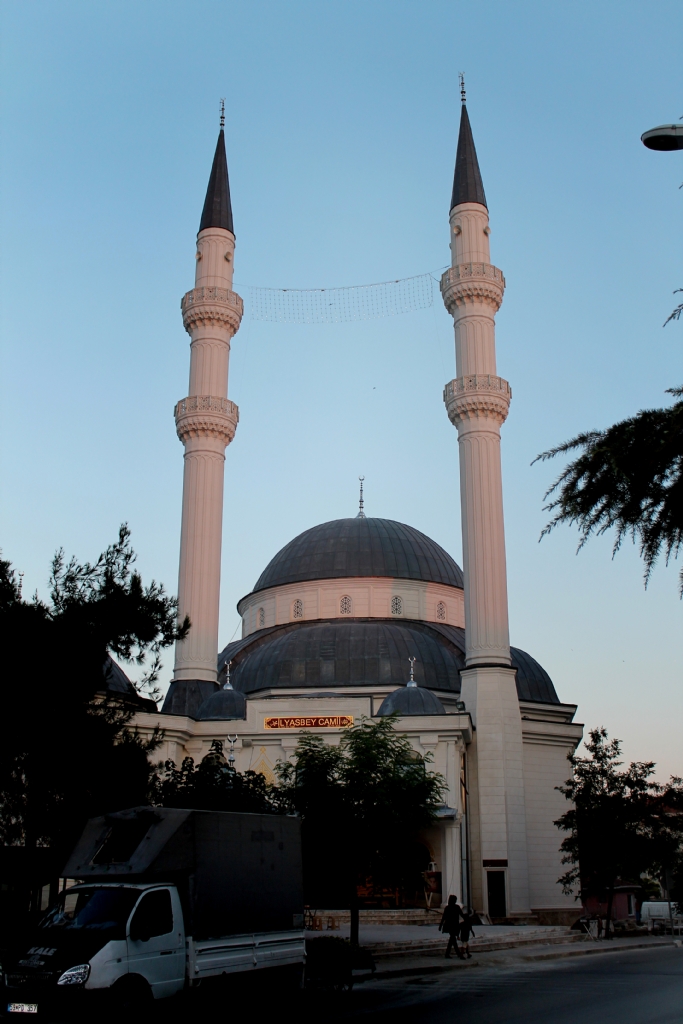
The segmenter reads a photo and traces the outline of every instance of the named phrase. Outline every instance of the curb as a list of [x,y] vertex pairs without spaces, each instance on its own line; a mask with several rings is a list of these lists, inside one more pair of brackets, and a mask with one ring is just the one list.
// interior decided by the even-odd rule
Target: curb
[[[566,958],[623,952],[635,949],[648,949],[676,945],[667,939],[616,946],[598,946],[594,943],[584,948],[525,955],[519,958],[522,962],[562,959]],[[354,985],[373,980],[381,980],[422,975],[438,974],[456,970],[470,969],[482,965],[474,955],[471,962],[457,963],[450,965],[440,964],[378,970],[353,979]],[[509,949],[519,947],[505,947]]]
[[668,940],[662,939],[648,942],[629,943],[628,945],[612,946],[608,946],[593,944],[589,947],[585,948],[554,953],[544,953],[536,955],[531,955],[523,957],[524,960],[538,960],[557,959],[605,953],[620,952],[628,951],[634,949],[646,949],[656,947],[672,946],[676,944]]
[[[564,935],[548,936],[536,936],[525,938],[480,940],[480,944],[470,943],[471,953],[476,954],[501,950],[522,948],[535,945],[551,945],[566,944],[580,941],[585,937],[578,933]],[[406,956],[438,952],[444,948],[444,938],[430,940],[420,945],[418,940],[413,940],[413,945],[407,943],[385,943],[366,946],[367,950],[376,958],[392,956]]]

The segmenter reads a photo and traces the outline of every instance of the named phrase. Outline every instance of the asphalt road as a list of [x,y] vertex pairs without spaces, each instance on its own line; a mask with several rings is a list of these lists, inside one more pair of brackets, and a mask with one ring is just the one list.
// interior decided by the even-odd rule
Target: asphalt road
[[[683,949],[672,945],[621,952],[607,952],[539,962],[526,962],[509,953],[495,954],[495,961],[480,956],[477,962],[440,973],[414,974],[408,977],[369,980],[355,986],[352,992],[281,990],[278,985],[256,973],[245,977],[243,986],[233,984],[213,990],[201,988],[193,997],[154,1004],[140,1013],[123,1017],[112,1008],[86,1020],[88,1024],[132,1024],[143,1020],[147,1024],[185,1024],[189,1021],[220,1020],[236,1017],[258,1022],[272,1020],[285,1024],[471,1024],[683,1024]],[[50,1016],[47,1024],[77,1024],[72,1018]],[[431,968],[440,962],[434,957]]]
[[361,1019],[369,1024],[495,1024],[683,1024],[683,949],[671,946],[571,958],[539,964],[475,967],[455,972],[365,983],[357,987],[343,1007],[337,1002],[335,1019]]

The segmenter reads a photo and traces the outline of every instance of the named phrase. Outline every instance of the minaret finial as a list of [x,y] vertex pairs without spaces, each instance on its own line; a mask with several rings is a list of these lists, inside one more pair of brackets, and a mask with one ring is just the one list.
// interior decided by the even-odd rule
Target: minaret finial
[[225,125],[225,98],[221,98],[220,103],[220,129],[223,130]]
[[461,102],[465,105],[466,101],[465,80],[464,73],[460,72],[459,75],[460,88],[461,98]]
[[414,666],[416,661],[416,657],[410,657],[408,660],[410,664],[410,675],[409,680],[407,684],[408,687],[418,687],[414,679]]
[[358,513],[357,518],[366,518],[364,511],[364,507],[363,486],[364,476],[359,476],[360,486],[359,509]]
[[230,681],[230,671],[231,661],[226,664],[226,681],[223,687],[224,690],[231,690],[233,689],[232,685]]

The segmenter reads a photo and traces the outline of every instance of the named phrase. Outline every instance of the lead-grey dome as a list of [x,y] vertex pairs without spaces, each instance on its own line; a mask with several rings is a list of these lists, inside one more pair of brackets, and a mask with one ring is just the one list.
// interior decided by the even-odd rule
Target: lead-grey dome
[[246,701],[243,693],[231,688],[227,689],[223,688],[215,692],[204,701],[199,708],[195,717],[198,721],[244,719],[246,716]]
[[407,685],[394,691],[385,698],[377,712],[378,717],[385,717],[397,712],[402,715],[408,716],[433,715],[446,715],[445,707],[436,695],[424,687]]
[[[262,690],[281,688],[316,691],[349,687],[401,684],[405,680],[409,657],[416,657],[415,677],[419,687],[459,694],[461,686],[460,673],[465,666],[465,634],[464,629],[447,624],[405,620],[362,619],[352,617],[308,622],[293,622],[260,630],[230,644],[219,654],[218,671],[224,677],[226,662],[232,662],[230,681],[236,689],[248,695]],[[538,662],[525,652],[512,647],[511,662],[515,672],[519,700],[551,704],[560,703],[549,675]]]
[[336,520],[313,527],[293,539],[275,555],[255,584],[254,592],[280,585],[321,579],[363,577],[384,577],[420,580],[463,588],[463,574],[458,565],[442,547],[418,530],[396,521],[367,517]]
[[398,622],[381,620],[336,619],[302,624],[291,624],[251,636],[228,646],[219,658],[219,670],[223,669],[226,659],[232,661],[231,682],[235,688],[248,695],[266,689],[294,688],[315,690],[374,685],[399,685],[406,677],[409,657],[416,657],[415,674],[418,682],[434,689],[460,692],[460,669],[464,667],[464,658],[459,650],[417,622]]

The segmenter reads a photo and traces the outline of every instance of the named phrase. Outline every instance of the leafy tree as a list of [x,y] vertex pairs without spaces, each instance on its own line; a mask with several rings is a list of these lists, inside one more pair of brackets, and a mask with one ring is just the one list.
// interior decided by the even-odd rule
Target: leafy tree
[[[680,303],[671,313],[667,318],[663,326],[664,326],[671,321],[675,320],[679,320],[683,314],[683,303]],[[674,294],[678,293],[683,292],[683,288],[678,288],[680,289],[675,289]]]
[[558,880],[566,894],[572,895],[578,885],[580,897],[594,896],[602,899],[607,895],[607,926],[606,937],[610,937],[610,925],[615,887],[618,881],[638,883],[644,873],[662,875],[676,860],[683,836],[683,818],[678,810],[683,806],[683,779],[672,778],[668,786],[662,787],[651,779],[655,766],[652,762],[634,762],[625,770],[620,770],[620,740],[609,740],[604,728],[591,730],[585,746],[590,757],[569,755],[573,775],[559,790],[573,805],[554,824],[568,835],[561,842],[562,862],[572,867]]
[[683,851],[681,851],[676,861],[672,874],[672,884],[669,893],[669,898],[676,903],[676,911],[678,915],[683,916]]
[[142,701],[134,694],[106,692],[105,675],[112,670],[109,654],[147,669],[139,689],[153,694],[159,671],[161,650],[188,634],[189,620],[177,625],[177,604],[157,582],[145,586],[133,567],[135,560],[128,528],[123,525],[117,540],[92,564],[65,559],[63,551],[57,552],[51,566],[48,602],[36,595],[25,601],[17,574],[8,561],[0,561],[0,627],[3,651],[2,701],[3,725],[0,749],[0,841],[7,845],[50,846],[62,852],[68,849],[87,817],[147,801],[152,772],[147,753],[159,744],[159,735],[144,742],[129,726]]
[[[579,550],[593,534],[600,535],[615,528],[614,554],[625,538],[638,542],[645,565],[645,585],[658,558],[663,552],[667,563],[677,557],[683,544],[683,388],[673,388],[667,392],[678,398],[671,407],[643,411],[604,430],[584,433],[539,455],[535,461],[543,461],[578,449],[582,453],[567,466],[546,493],[544,498],[555,497],[544,509],[554,514],[540,536],[548,534],[561,523],[578,526],[581,535]],[[683,569],[680,576],[680,593],[683,598]]]
[[358,945],[358,883],[368,876],[387,885],[400,886],[411,869],[411,848],[420,830],[434,822],[446,788],[443,777],[427,769],[428,758],[417,758],[407,737],[395,732],[393,715],[375,723],[363,719],[359,725],[345,732],[338,747],[327,744],[321,736],[302,734],[291,762],[280,762],[276,769],[283,803],[301,815],[304,862],[304,877],[309,903],[333,893],[351,908],[351,943]]
[[263,775],[250,771],[241,774],[229,766],[223,753],[222,742],[214,739],[209,752],[197,766],[191,757],[185,758],[178,769],[173,761],[166,761],[163,768],[159,767],[155,781],[155,803],[164,806],[220,811],[235,811],[257,813],[277,813],[280,809],[277,792],[269,786]]

